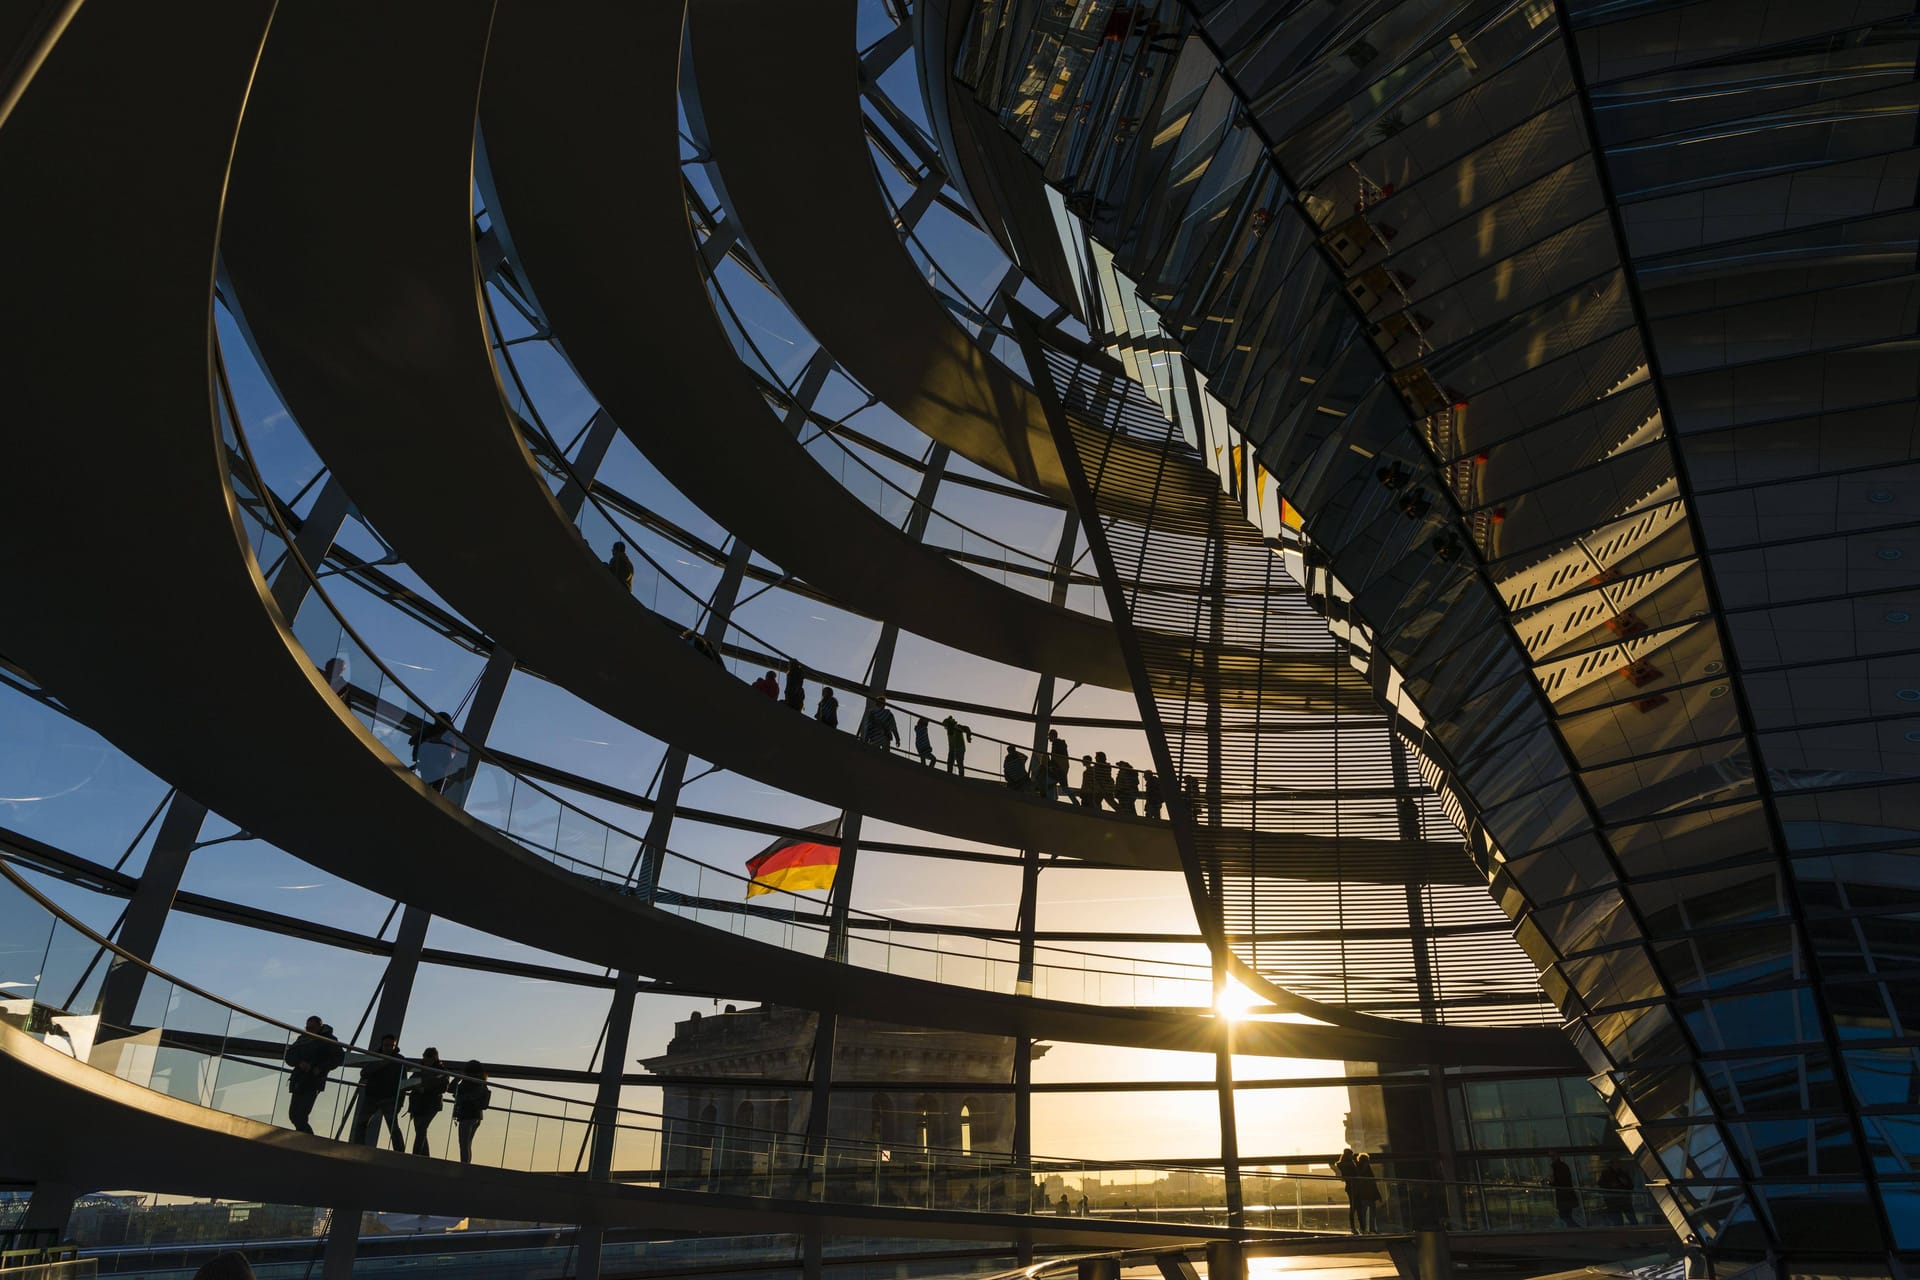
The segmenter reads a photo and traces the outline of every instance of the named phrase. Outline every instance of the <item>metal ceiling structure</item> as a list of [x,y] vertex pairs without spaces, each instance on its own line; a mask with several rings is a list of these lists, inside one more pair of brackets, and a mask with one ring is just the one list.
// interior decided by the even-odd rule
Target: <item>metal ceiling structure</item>
[[963,107],[948,127],[1008,129],[1076,220],[1138,287],[1306,526],[1303,566],[1342,620],[1363,626],[1395,675],[1434,777],[1469,813],[1491,880],[1650,1175],[1666,1182],[1674,1225],[1721,1247],[1814,1257],[1837,1247],[1874,1255],[1920,1245],[1913,1093],[1894,1082],[1913,1072],[1911,863],[1910,611],[1914,375],[1915,21],[1909,5],[1474,3],[1011,3],[967,14],[954,71],[998,121]]
[[[767,1183],[824,1168],[840,1016],[1010,1039],[1011,1136],[972,1167],[976,1212],[913,1222],[1017,1250],[1156,1233],[1031,1223],[1033,1042],[1052,1040],[1212,1058],[1222,1221],[1169,1228],[1176,1242],[1239,1234],[1281,1173],[1241,1163],[1235,1058],[1339,1058],[1346,1080],[1391,1070],[1415,1122],[1380,1120],[1409,1211],[1432,1223],[1484,1211],[1489,1185],[1466,1178],[1465,1081],[1569,1077],[1582,1058],[1675,1229],[1728,1256],[1887,1258],[1920,1247],[1911,780],[1920,733],[1908,624],[1914,441],[1916,20],[1908,8],[1495,0],[929,1],[881,21],[851,0],[538,3],[343,15],[319,0],[186,11],[51,0],[0,31],[0,175],[34,196],[0,205],[0,229],[22,254],[0,337],[20,363],[0,543],[2,696],[69,720],[170,788],[120,857],[0,829],[0,855],[124,910],[100,932],[8,877],[109,966],[73,983],[32,1015],[95,1018],[162,1052],[203,1052],[197,1030],[134,1018],[172,978],[149,963],[168,919],[187,914],[384,962],[367,1014],[398,1028],[422,961],[612,994],[593,1055],[562,1069],[582,1197],[538,1170],[409,1184],[411,1160],[288,1142],[265,1113],[159,1100],[0,1028],[0,1071],[20,1090],[136,1141],[53,1157],[46,1114],[0,1175],[71,1192],[119,1178],[178,1195],[238,1194],[188,1168],[264,1149],[259,1195],[387,1196],[437,1212],[526,1201],[581,1228],[580,1276],[597,1274],[604,1227],[740,1229],[772,1211],[817,1279],[824,1240],[914,1212],[841,1213],[771,1189],[741,1205],[626,1186],[613,1152],[638,995],[746,996],[813,1010],[808,1114],[765,1148]],[[1049,726],[1082,724],[1145,737],[1171,820],[938,770],[795,714],[724,665],[782,651],[732,620],[747,582],[874,624],[871,658],[847,693],[887,694],[902,637],[1010,669],[1032,705],[1000,709],[1041,760]],[[182,890],[189,854],[224,839],[258,841],[393,906],[370,936]],[[790,800],[835,810],[840,872],[826,899],[756,896],[757,882],[684,852],[697,833],[805,834]],[[880,856],[1003,874],[1012,924],[945,926],[855,908]],[[589,714],[661,750],[650,784],[587,776],[543,723],[505,752],[486,741],[510,689],[535,686],[550,715]],[[1040,886],[1120,871],[1188,887],[1166,931],[1048,935]],[[928,534],[960,487],[1044,511],[1060,547],[1008,575]],[[608,542],[658,519],[601,475],[621,446],[627,471],[721,530],[673,537],[694,590],[637,547],[673,608],[608,574]],[[381,651],[398,616],[482,664],[455,725]],[[254,372],[319,470],[296,485],[261,461],[232,370]],[[984,301],[941,275],[935,213],[999,242]],[[791,377],[756,355],[742,290],[813,344]],[[704,764],[751,779],[779,808],[681,806]],[[824,410],[826,386],[894,415],[912,446],[883,445]],[[1135,696],[1138,718],[1059,714],[1081,683]],[[845,484],[849,459],[881,462],[905,516]],[[441,725],[465,763],[439,778],[405,762]],[[278,1086],[270,1033],[217,1051]],[[1265,1018],[1224,1017],[1230,974],[1272,1003]],[[542,401],[591,408],[571,445],[544,421]],[[335,1227],[327,1274],[351,1268],[355,1227]],[[471,931],[458,948],[425,945],[435,918]]]

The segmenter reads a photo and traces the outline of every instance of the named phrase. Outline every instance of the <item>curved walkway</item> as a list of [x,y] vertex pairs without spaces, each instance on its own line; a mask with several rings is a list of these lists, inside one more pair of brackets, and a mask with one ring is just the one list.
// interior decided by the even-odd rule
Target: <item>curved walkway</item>
[[[692,55],[700,112],[715,159],[714,178],[777,291],[840,364],[910,423],[975,462],[1072,503],[1039,396],[957,322],[932,291],[904,246],[874,169],[862,118],[854,4],[840,0],[798,6],[779,0],[701,0],[691,6]],[[1329,651],[1256,651],[1224,645],[1200,668],[1215,672],[1225,701],[1253,701],[1277,710],[1330,708],[1378,713],[1372,698],[1341,679],[1346,660]],[[1117,434],[1105,446],[1106,493],[1128,510],[1205,509],[1219,497],[1219,480],[1202,465],[1161,466],[1162,446]]]
[[[1241,1229],[1132,1217],[1084,1217],[824,1202],[656,1187],[421,1157],[304,1134],[172,1097],[86,1064],[9,1025],[0,1023],[0,1094],[8,1099],[8,1142],[0,1147],[0,1179],[24,1186],[47,1182],[79,1187],[131,1186],[164,1194],[445,1216],[564,1223],[591,1227],[738,1234],[749,1222],[755,1231],[971,1240],[1103,1250],[1143,1250],[1238,1238],[1263,1255],[1383,1249],[1408,1237],[1278,1229]],[[1664,1225],[1632,1227],[1457,1232],[1455,1247],[1500,1253],[1657,1251],[1673,1241]]]
[[949,315],[907,254],[878,185],[863,127],[854,2],[839,0],[793,7],[780,0],[702,0],[691,6],[692,53],[700,111],[729,209],[736,213],[774,286],[839,362],[904,419],[983,466],[1055,496],[1067,496],[1067,481],[1038,399]]
[[[771,557],[837,597],[937,640],[1000,661],[1082,682],[1124,689],[1125,674],[1110,624],[993,586],[895,531],[820,469],[740,373],[738,357],[713,310],[682,196],[674,88],[678,62],[662,44],[659,19],[584,4],[549,13],[535,5],[500,6],[482,106],[485,163],[481,174],[501,233],[579,374],[634,442],[681,491]],[[1263,671],[1268,697],[1318,705],[1337,695],[1337,681],[1315,655],[1303,655]],[[589,122],[604,120],[631,124],[617,157]],[[638,40],[657,61],[636,71],[628,51]]]
[[[876,1218],[875,1196],[887,1192],[878,1222],[1023,1225],[1116,1241],[1216,1238],[1205,1208],[1143,1199],[1142,1212],[1089,1221],[1028,1212],[1034,1180],[1099,1172],[1107,1194],[1152,1192],[1176,1170],[1164,1165],[1035,1157],[1014,1163],[1009,1155],[932,1147],[894,1167],[880,1141],[831,1137],[810,1155],[793,1131],[714,1124],[698,1140],[722,1158],[718,1178],[702,1188],[684,1186],[685,1129],[666,1114],[610,1105],[582,1112],[577,1098],[496,1082],[471,1150],[480,1165],[449,1163],[447,1126],[415,1127],[443,1156],[431,1164],[278,1127],[292,1122],[286,1050],[301,1034],[294,1026],[242,1007],[148,965],[73,918],[10,869],[0,864],[0,910],[32,955],[57,953],[95,976],[127,964],[173,995],[161,1022],[126,1025],[67,1010],[91,1006],[86,977],[72,987],[28,965],[12,994],[46,1014],[37,1031],[0,1023],[0,1088],[19,1114],[0,1153],[0,1179],[65,1181],[73,1186],[134,1185],[175,1193],[274,1199],[285,1175],[344,1180],[301,1185],[350,1187],[318,1202],[507,1217],[473,1203],[502,1193],[553,1206],[558,1220],[599,1225],[652,1225],[663,1202],[703,1224],[763,1210],[798,1225],[855,1223]],[[1294,1218],[1248,1234],[1271,1243],[1339,1229],[1329,1176],[1249,1171],[1250,1203]],[[342,1043],[344,1062],[329,1072],[310,1116],[322,1134],[338,1133],[355,1116],[363,1086],[346,1075],[386,1056]],[[608,1185],[561,1172],[568,1150],[579,1160],[596,1135],[619,1160]],[[1389,1180],[1382,1187],[1405,1207],[1440,1184]],[[421,1190],[393,1182],[394,1174],[431,1180]],[[439,1208],[420,1208],[408,1202],[425,1191]],[[1306,1230],[1302,1193],[1318,1223]],[[925,1207],[903,1208],[925,1194]],[[307,1157],[327,1157],[331,1171]]]
[[904,419],[981,465],[1070,503],[1067,481],[1038,396],[956,322],[936,297],[907,251],[878,184],[862,118],[855,3],[847,0],[792,6],[782,0],[700,0],[691,7],[692,57],[701,114],[723,192],[775,287],[836,360]]
[[[694,924],[583,882],[469,818],[407,771],[336,698],[290,632],[245,546],[224,472],[218,413],[211,397],[210,286],[230,142],[257,53],[230,13],[191,42],[192,64],[150,58],[148,48],[179,43],[173,9],[132,7],[160,27],[147,41],[119,7],[99,40],[88,9],[47,61],[0,133],[0,180],[34,187],[37,199],[0,204],[0,232],[37,250],[23,259],[0,335],[33,376],[16,379],[15,457],[0,477],[9,517],[0,527],[8,607],[0,617],[0,649],[134,759],[242,827],[325,870],[469,926],[557,954],[740,996],[920,1025],[1044,1038],[1212,1051],[1220,1025],[1208,1015],[1079,1005],[986,993],[836,964]],[[1240,1052],[1362,1060],[1488,1062],[1489,1054],[1457,1048],[1437,1054],[1425,1027],[1375,1035],[1328,1027],[1244,1023],[1235,1036]],[[77,450],[87,459],[84,504],[50,478],[74,473]],[[137,562],[148,546],[166,547],[165,559]],[[99,83],[126,89],[103,102]]]
[[78,1187],[132,1186],[153,1192],[278,1203],[375,1208],[405,1213],[567,1223],[602,1227],[738,1233],[750,1223],[755,1231],[977,1239],[1105,1248],[1232,1238],[1225,1229],[1157,1222],[821,1203],[631,1185],[568,1174],[527,1172],[425,1158],[308,1135],[182,1101],[78,1062],[10,1025],[0,1024],[0,1094],[8,1099],[8,1141],[0,1147],[0,1179],[26,1185],[52,1181]]
[[[903,533],[871,510],[817,463],[753,387],[713,308],[683,198],[677,126],[678,8],[655,4],[615,13],[602,6],[499,5],[482,106],[484,149],[481,176],[498,230],[578,373],[629,438],[684,495],[782,567],[857,609],[994,661],[1106,687],[1125,688],[1124,665],[1110,624],[994,584]],[[600,121],[621,121],[620,129],[595,128]]]
[[[621,590],[553,500],[503,404],[480,318],[467,198],[473,103],[488,50],[484,19],[460,28],[425,16],[389,25],[379,42],[295,8],[276,19],[236,156],[221,247],[249,334],[292,414],[359,505],[449,603],[481,624],[522,662],[630,724],[769,785],[913,827],[1010,847],[1137,867],[1172,869],[1179,861],[1169,825],[1061,805],[875,751],[772,702],[697,655]],[[1467,884],[1473,868],[1448,845],[1260,833],[1243,841],[1314,880],[1361,875],[1386,883],[1431,883],[1437,870]],[[523,31],[502,31],[492,42],[496,54],[537,48]],[[665,368],[628,362],[652,381],[672,381]],[[670,298],[636,310],[681,318]],[[618,83],[645,90],[653,79],[638,70]],[[1005,601],[1025,598],[960,573]],[[316,256],[306,247],[325,239],[332,251]],[[771,414],[757,415],[790,444]],[[929,584],[902,583],[902,597]]]

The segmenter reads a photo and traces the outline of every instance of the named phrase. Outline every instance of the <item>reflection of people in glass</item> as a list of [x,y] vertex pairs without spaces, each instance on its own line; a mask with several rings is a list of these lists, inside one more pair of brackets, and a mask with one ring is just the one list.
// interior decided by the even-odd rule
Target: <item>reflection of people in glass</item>
[[345,696],[344,692],[351,680],[351,667],[350,660],[345,654],[338,654],[327,661],[323,670],[324,677],[330,688],[336,695]]
[[1573,1183],[1573,1175],[1570,1168],[1557,1152],[1549,1152],[1550,1168],[1550,1182],[1554,1192],[1555,1208],[1563,1223],[1568,1226],[1575,1226],[1575,1215],[1578,1205],[1578,1194]]
[[1632,1179],[1618,1159],[1609,1162],[1596,1180],[1596,1184],[1604,1193],[1603,1203],[1612,1225],[1635,1225],[1636,1219],[1632,1203],[1633,1186]]

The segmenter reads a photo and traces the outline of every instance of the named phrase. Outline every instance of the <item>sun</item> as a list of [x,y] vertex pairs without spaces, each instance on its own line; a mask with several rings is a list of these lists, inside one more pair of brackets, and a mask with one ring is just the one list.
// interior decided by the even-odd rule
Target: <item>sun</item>
[[1229,976],[1222,986],[1215,1000],[1215,1011],[1229,1021],[1241,1021],[1266,1003],[1263,999]]

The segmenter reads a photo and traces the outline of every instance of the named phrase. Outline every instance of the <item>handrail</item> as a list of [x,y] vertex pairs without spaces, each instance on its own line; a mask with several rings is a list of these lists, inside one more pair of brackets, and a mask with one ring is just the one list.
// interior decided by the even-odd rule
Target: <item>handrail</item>
[[[271,528],[284,545],[283,555],[307,577],[312,595],[319,600],[340,630],[379,671],[384,681],[420,710],[423,724],[432,718],[426,701],[415,694],[365,642],[331,600],[331,596],[298,547],[277,502],[270,500],[231,396],[223,353],[216,352],[216,369],[224,421],[243,460]],[[614,833],[635,845],[635,866],[618,883],[632,889],[635,871],[645,864],[646,838],[581,808],[499,761],[485,747],[472,742],[454,726],[446,731],[468,754],[468,764],[454,775],[471,782],[483,765],[497,770],[565,812],[575,814],[591,828]],[[1088,978],[1117,978],[1211,986],[1208,966],[1141,958],[1124,958],[1136,968],[1131,972],[1036,962],[1035,968]],[[893,920],[880,914],[855,910],[862,927],[889,933],[882,945],[892,952],[929,957],[936,974],[946,962],[1012,963],[1011,959],[972,955],[892,940]],[[660,860],[674,859],[693,869],[698,881],[711,874],[737,889],[743,902],[753,878],[711,865],[662,845],[656,847]],[[609,883],[605,869],[514,832],[510,816],[506,827],[492,828],[523,846],[575,867],[584,876]],[[794,904],[787,909],[784,925],[809,931],[827,941],[831,929],[815,923],[820,917],[813,903],[789,891],[770,889]],[[685,904],[689,895],[657,888],[661,876],[649,873],[647,881],[656,906],[665,909]],[[1044,953],[1081,960],[1109,957],[1059,948],[1044,948]],[[750,915],[780,921],[782,912],[763,906]],[[381,697],[376,693],[367,698],[377,721],[381,714]],[[241,510],[251,513],[254,503],[236,494]],[[394,728],[406,727],[404,716],[394,718]],[[696,904],[708,900],[704,893],[691,895]],[[751,917],[742,910],[730,913],[743,920]],[[714,910],[711,906],[695,905],[695,910]],[[229,480],[240,478],[229,468]],[[343,685],[337,693],[357,686]]]
[[[507,375],[527,410],[526,420],[535,427],[545,448],[534,451],[537,460],[550,474],[580,488],[586,500],[613,530],[621,534],[629,547],[639,552],[656,574],[684,594],[703,615],[709,606],[686,587],[670,572],[640,546],[634,534],[628,531],[617,513],[609,509],[597,491],[599,486],[584,483],[572,465],[520,376],[511,343],[505,339],[489,294],[485,307],[494,338],[495,357],[506,366]],[[962,766],[965,773],[996,783],[1002,781],[998,762],[1004,758],[1006,748],[1013,747],[1027,756],[1030,772],[1035,762],[1031,754],[1031,742],[1006,740],[986,733],[974,732],[972,736],[995,746],[994,764],[990,767]],[[760,645],[766,654],[755,654],[757,660],[764,661],[769,654],[780,664],[792,663],[793,658],[776,645],[729,618],[728,628]],[[754,341],[746,333],[723,286],[703,263],[707,280],[719,302],[734,319],[733,328],[750,347]],[[875,691],[864,682],[809,669],[819,683],[861,693],[871,698]],[[929,504],[926,508],[930,517],[953,524],[964,533],[1025,556],[1031,555],[959,524]],[[916,507],[920,505],[918,497],[907,493],[849,450],[849,455],[873,474],[878,481],[892,488]],[[791,404],[791,390],[768,383],[748,363],[747,371],[766,393],[774,394]],[[925,711],[911,695],[905,695],[905,700],[893,704],[908,715],[925,715]],[[808,410],[807,421],[826,428],[840,424]],[[976,714],[991,714],[1017,719],[1028,713],[989,709]],[[708,212],[691,198],[699,194],[686,183],[691,207],[704,216]],[[910,758],[917,754],[908,748],[904,736],[900,748],[888,748]],[[1249,798],[1233,793],[1221,793],[1218,799],[1228,801]],[[1084,575],[1072,574],[1073,585],[1090,585]],[[523,301],[506,292],[516,309],[521,309]],[[1141,583],[1139,588],[1146,590],[1162,589],[1157,584]],[[1062,782],[1056,789],[1076,794]],[[532,337],[552,341],[540,332]],[[928,715],[929,722],[937,726],[940,721]],[[1045,565],[1046,572],[1051,576],[1052,566]],[[737,645],[729,645],[739,657]],[[1044,791],[1043,787],[1036,785],[1033,790]],[[534,313],[523,311],[531,320]],[[934,703],[934,710],[940,709],[941,704]],[[1034,556],[1036,564],[1045,564]],[[890,699],[895,695],[882,691]]]
[[[973,1192],[972,1206],[927,1192],[929,1207],[1035,1212],[1035,1183],[1078,1176],[1082,1196],[1098,1189],[1102,1218],[1174,1218],[1181,1221],[1222,1216],[1207,1180],[1218,1177],[1213,1164],[1080,1159],[977,1151],[932,1141],[830,1138],[810,1143],[785,1129],[701,1119],[615,1104],[604,1106],[469,1074],[452,1062],[428,1068],[416,1060],[318,1036],[351,1056],[326,1079],[358,1099],[371,1095],[334,1073],[384,1062],[399,1068],[394,1104],[406,1093],[405,1073],[425,1071],[534,1101],[547,1109],[488,1104],[486,1113],[562,1124],[566,1148],[578,1136],[582,1152],[597,1125],[646,1136],[659,1143],[655,1167],[624,1170],[618,1180],[749,1195],[829,1201],[866,1196],[869,1176],[876,1196],[884,1179],[925,1182],[934,1177]],[[28,981],[10,981],[8,1003],[27,1006],[24,1031],[42,1041],[66,1040],[72,1057],[125,1079],[166,1074],[188,1080],[200,1105],[258,1120],[261,1114],[220,1106],[263,1079],[276,1080],[262,1123],[278,1124],[287,1069],[270,1058],[307,1033],[160,969],[81,922],[0,860],[0,885],[36,907],[47,926],[46,944]],[[69,1007],[93,986],[96,1001],[110,974],[130,968],[170,989],[166,1004],[171,1013],[183,992],[228,1015],[225,1029],[113,1026],[125,1036],[94,1037]],[[1337,1230],[1338,1194],[1347,1184],[1341,1174],[1241,1169],[1250,1214],[1266,1213],[1271,1226],[1290,1216],[1297,1228],[1309,1215]],[[1414,1213],[1459,1201],[1483,1208],[1502,1195],[1537,1209],[1556,1189],[1533,1184],[1380,1177],[1374,1181],[1381,1198]],[[87,949],[72,947],[60,931],[74,935],[93,950],[69,998],[57,1001],[41,997],[52,956],[80,969]],[[163,1053],[199,1054],[246,1067],[250,1073],[235,1083],[188,1063],[157,1061]],[[703,1156],[711,1167],[678,1171],[664,1166],[672,1154]],[[536,1126],[527,1162],[545,1167]],[[378,1112],[356,1107],[356,1124],[379,1123]],[[1612,1192],[1580,1187],[1605,1210]],[[742,1076],[739,1087],[752,1090],[758,1081]],[[556,1143],[553,1172],[559,1173],[561,1147]],[[258,1030],[278,1031],[280,1040],[258,1036]],[[186,1008],[187,1020],[201,1019],[202,1011]],[[1049,1200],[1045,1211],[1057,1217],[1061,1209]],[[234,1034],[236,1024],[257,1034]]]
[[[73,931],[96,948],[96,960],[89,963],[77,992],[92,982],[92,973],[98,969],[98,953],[114,958],[110,966],[131,965],[149,979],[155,979],[243,1017],[266,1029],[275,1029],[289,1036],[303,1036],[306,1032],[267,1013],[260,1013],[174,975],[141,958],[67,913],[50,898],[37,889],[5,860],[0,860],[0,878],[40,909],[52,926]],[[735,1125],[718,1121],[690,1121],[686,1118],[624,1105],[598,1108],[616,1115],[684,1125],[697,1125],[702,1134],[744,1134],[753,1138],[791,1140],[795,1134],[758,1125]],[[485,1075],[471,1077],[449,1062],[431,1069],[450,1079],[485,1084],[521,1096],[570,1107],[580,1107],[582,1100],[508,1084],[499,1084]],[[1154,1165],[1137,1161],[1085,1161],[1071,1157],[1043,1157],[1032,1157],[1037,1165],[1066,1165],[1088,1169],[1153,1169],[1162,1173],[1194,1173],[1193,1165]],[[407,1069],[420,1069],[419,1060],[396,1054],[387,1054],[321,1035],[328,1044],[336,1044],[350,1057],[337,1071],[374,1061],[393,1063]],[[913,1150],[943,1159],[955,1157],[978,1157],[975,1151],[932,1144],[916,1144]],[[835,1150],[844,1151],[850,1147],[878,1154],[893,1150],[886,1142],[834,1139]],[[175,1043],[185,1048],[195,1040],[210,1040],[214,1032],[194,1031],[174,1031]],[[271,1048],[271,1043],[251,1036],[234,1040],[249,1054],[257,1054]],[[565,1121],[577,1118],[534,1111],[515,1111],[520,1115]],[[32,1001],[61,1013],[72,1013],[70,1009],[39,1000],[37,989]],[[996,1161],[1005,1165],[1014,1159],[1011,1153],[996,1153]],[[277,1063],[249,1063],[277,1070]],[[9,990],[19,990],[24,984],[16,984]],[[220,1039],[227,1043],[227,1036],[221,1033]],[[751,1080],[742,1079],[743,1084],[751,1084]],[[333,1080],[337,1084],[344,1084],[344,1080]]]
[[[494,355],[504,365],[528,412],[522,425],[531,425],[539,435],[528,437],[530,444],[537,441],[542,447],[530,450],[544,471],[580,488],[585,500],[615,532],[621,534],[627,548],[638,553],[660,579],[684,595],[702,617],[712,608],[648,553],[640,541],[598,494],[596,485],[585,483],[574,469],[521,378],[510,347],[504,341],[490,298],[485,308],[494,337]],[[749,654],[762,663],[771,657],[776,666],[788,666],[796,660],[772,642],[729,618],[726,627],[762,647],[763,654],[723,640],[722,646],[741,658]],[[876,691],[863,681],[834,675],[800,664],[818,684],[857,693],[871,699]],[[1032,744],[1014,742],[971,730],[972,736],[1001,748],[995,761],[1004,756],[1004,747],[1013,746],[1028,754]],[[995,783],[1002,779],[998,769],[966,765],[963,773]],[[891,702],[893,695],[881,690],[892,705],[909,714],[920,715],[925,712],[912,710],[913,701]],[[992,709],[982,713],[1018,718],[1021,713]],[[915,756],[903,745],[897,749],[902,755]]]

